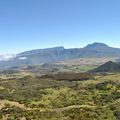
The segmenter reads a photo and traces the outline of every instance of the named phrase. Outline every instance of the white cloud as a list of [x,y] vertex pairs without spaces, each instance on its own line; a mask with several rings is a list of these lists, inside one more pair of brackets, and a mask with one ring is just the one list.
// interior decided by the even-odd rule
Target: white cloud
[[6,54],[4,55],[0,55],[0,61],[7,61],[12,59],[16,57],[16,55],[12,54]]
[[20,57],[17,59],[22,60],[24,60],[28,58],[26,57]]

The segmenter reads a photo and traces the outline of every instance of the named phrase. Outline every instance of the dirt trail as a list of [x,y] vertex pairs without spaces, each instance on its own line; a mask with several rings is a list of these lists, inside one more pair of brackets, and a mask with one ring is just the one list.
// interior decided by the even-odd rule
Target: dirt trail
[[[65,111],[68,110],[76,108],[95,108],[98,106],[84,105],[73,105],[61,108],[49,109],[40,109],[36,108],[38,109],[34,108],[33,109],[31,108],[27,108],[23,105],[25,104],[19,104],[18,102],[14,102],[6,100],[0,100],[0,108],[1,110],[4,106],[5,108],[5,104],[9,104],[11,106],[18,107],[25,110],[40,110],[42,112],[50,111],[51,112],[56,112],[56,116],[57,120],[60,120],[60,114]],[[8,115],[4,115],[6,116],[3,116],[3,120],[7,120]],[[26,120],[26,118],[24,117],[19,120]]]
[[89,108],[94,108],[98,106],[83,105],[72,105],[70,106],[64,107],[62,108],[50,109],[50,111],[57,111],[55,112],[59,111],[57,112],[63,112],[63,111],[75,108],[86,108],[84,107]]
[[20,103],[7,100],[0,100],[0,110],[6,106],[7,104],[11,106],[17,107],[22,109],[29,110],[29,108],[26,108],[24,104],[20,104]]
[[84,105],[73,105],[65,107],[52,109],[44,109],[36,108],[38,109],[34,108],[28,108],[24,106],[26,105],[22,104],[21,104],[17,102],[6,100],[0,100],[0,110],[5,107],[5,105],[9,104],[7,105],[11,106],[16,107],[27,110],[38,110],[43,111],[43,112],[47,110],[49,111],[58,112],[56,111],[62,112],[66,110],[72,109],[75,108],[86,108],[84,107],[89,108],[94,108],[98,106]]

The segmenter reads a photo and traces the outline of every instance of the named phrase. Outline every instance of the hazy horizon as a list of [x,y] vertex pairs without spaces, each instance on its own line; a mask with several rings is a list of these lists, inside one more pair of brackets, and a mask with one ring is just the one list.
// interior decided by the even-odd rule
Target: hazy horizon
[[74,48],[72,49],[77,48],[83,48],[90,44],[98,43],[107,45],[108,46],[114,48],[120,48],[120,47],[117,47],[111,46],[108,44],[100,42],[92,42],[94,43],[90,43],[80,47],[68,47],[68,48],[64,46],[55,46],[42,48],[35,48],[26,50],[20,51],[16,53],[8,53],[0,54],[1,58],[2,56],[2,55],[6,57],[9,57],[14,56],[20,53],[33,50],[46,49],[60,47],[64,47],[66,49],[70,49]]

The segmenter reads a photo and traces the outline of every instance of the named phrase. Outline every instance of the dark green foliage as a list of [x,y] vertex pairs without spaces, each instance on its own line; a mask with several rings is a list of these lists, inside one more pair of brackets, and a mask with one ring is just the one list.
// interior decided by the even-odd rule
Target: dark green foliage
[[74,73],[70,72],[72,73],[59,73],[52,75],[44,75],[40,78],[49,78],[57,80],[61,80],[70,81],[77,81],[84,80],[88,80],[93,78],[93,74],[89,73]]
[[67,119],[64,120],[116,120],[111,110],[107,108],[98,108],[100,107],[96,108],[89,108],[85,107],[87,108],[81,108],[73,109],[63,112],[63,114]]
[[117,63],[110,61],[102,65],[97,68],[96,67],[93,71],[92,69],[91,72],[120,72],[120,63]]

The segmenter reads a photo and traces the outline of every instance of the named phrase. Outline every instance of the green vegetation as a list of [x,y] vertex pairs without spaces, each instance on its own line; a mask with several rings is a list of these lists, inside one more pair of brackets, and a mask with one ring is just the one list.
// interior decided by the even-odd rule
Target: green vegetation
[[38,76],[34,75],[24,76],[18,77],[18,78],[0,79],[0,110],[0,118],[1,120],[6,117],[7,119],[8,120],[18,120],[22,119],[31,120],[83,120],[120,120],[120,74],[118,73],[106,74],[99,74],[79,73],[58,73],[60,74],[50,75]]
[[120,72],[120,63],[112,62],[113,61],[110,61],[106,62],[106,63],[102,65],[97,68],[96,68],[93,70],[90,71],[95,72]]

